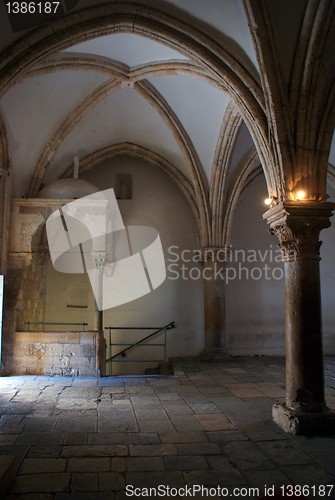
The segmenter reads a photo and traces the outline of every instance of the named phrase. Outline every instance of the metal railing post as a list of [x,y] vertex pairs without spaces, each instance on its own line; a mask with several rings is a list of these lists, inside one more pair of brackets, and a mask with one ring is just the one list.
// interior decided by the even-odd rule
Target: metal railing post
[[[173,321],[166,325],[161,327],[125,327],[109,326],[103,329],[108,330],[108,341],[109,345],[108,350],[108,358],[105,362],[109,364],[109,371],[110,377],[113,373],[112,362],[126,362],[131,363],[138,362],[163,363],[165,376],[167,373],[167,365],[168,361],[167,354],[167,331],[175,328],[175,322]],[[138,347],[163,347],[164,354],[163,358],[158,359],[120,359],[119,356],[126,358],[126,354],[129,350]],[[112,330],[155,330],[154,332],[133,343],[123,342],[112,343]],[[164,330],[164,342],[156,343],[149,343],[146,341],[163,332]],[[113,354],[113,347],[125,347],[115,354]]]
[[112,344],[111,331],[111,326],[109,326],[108,331],[109,346],[108,350],[109,358],[109,373],[111,377],[112,375],[112,347],[111,342]]
[[165,326],[164,333],[164,374],[166,377],[167,371],[167,329]]

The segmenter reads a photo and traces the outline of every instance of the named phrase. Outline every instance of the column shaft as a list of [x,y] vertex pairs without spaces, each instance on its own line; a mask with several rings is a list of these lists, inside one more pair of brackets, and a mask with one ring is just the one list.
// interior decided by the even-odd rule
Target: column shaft
[[286,352],[286,403],[275,405],[273,409],[273,419],[288,432],[298,434],[335,431],[335,415],[326,407],[324,392],[324,379],[322,341],[322,330],[319,255],[320,244],[319,235],[321,230],[330,226],[330,218],[335,205],[331,203],[311,201],[283,201],[269,210],[264,215],[270,226],[270,233],[277,235],[285,264],[285,320]]
[[322,333],[319,261],[292,261],[285,263],[285,294],[286,318],[286,405],[292,409],[320,410],[325,406],[324,395],[323,357],[322,348]]
[[209,358],[221,356],[226,347],[225,336],[225,284],[224,280],[225,262],[225,248],[205,248],[202,250],[203,256],[204,297],[205,340],[204,355]]

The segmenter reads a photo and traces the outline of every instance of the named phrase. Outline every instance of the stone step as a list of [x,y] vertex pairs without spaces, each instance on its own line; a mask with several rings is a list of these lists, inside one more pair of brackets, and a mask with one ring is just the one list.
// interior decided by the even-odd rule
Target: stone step
[[16,474],[16,470],[17,466],[16,461],[16,457],[14,456],[4,455],[0,457],[0,498],[4,498],[5,495],[8,491],[11,485],[14,481]]

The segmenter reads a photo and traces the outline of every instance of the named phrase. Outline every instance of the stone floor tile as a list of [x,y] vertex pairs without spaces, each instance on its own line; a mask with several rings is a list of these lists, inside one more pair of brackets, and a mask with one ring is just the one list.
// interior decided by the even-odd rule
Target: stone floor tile
[[329,451],[335,451],[335,436],[289,436],[292,441],[300,447],[307,452],[311,453]]
[[194,394],[188,395],[184,395],[183,398],[186,403],[190,405],[201,404],[209,404],[210,402],[208,398],[206,396],[199,392],[199,394],[197,395],[192,395]]
[[211,470],[217,470],[228,471],[234,468],[230,461],[229,461],[227,457],[222,454],[220,455],[210,455],[206,456],[206,460]]
[[[142,432],[138,433],[132,433],[131,435],[133,444],[158,444],[162,442],[158,434],[153,432]],[[172,444],[172,441],[168,441],[171,442]]]
[[43,458],[26,458],[23,463],[20,469],[21,474],[37,473],[54,472],[65,472],[67,464],[67,460],[63,458]]
[[97,472],[82,472],[78,473],[71,473],[71,479],[70,486],[71,492],[91,492],[89,491],[95,492],[99,490],[98,480],[98,476]]
[[106,471],[110,471],[111,467],[110,458],[106,457],[102,458],[93,457],[95,458],[69,458],[68,463],[67,470],[73,472],[91,472]]
[[154,472],[130,472],[126,474],[126,484],[135,487],[143,488],[156,487],[160,485],[165,485],[171,487],[180,487],[185,484],[183,476],[180,471],[158,471]]
[[177,432],[163,433],[159,434],[160,439],[162,443],[197,443],[208,442],[206,435],[203,431],[195,431],[191,432]]
[[16,444],[20,446],[25,445],[40,445],[44,444],[53,445],[61,444],[64,440],[65,434],[57,432],[49,433],[44,433],[24,431],[21,435]]
[[78,411],[97,410],[97,401],[91,400],[84,398],[60,398],[55,407],[55,413],[57,414],[68,411],[73,413]]
[[0,446],[0,455],[2,455],[15,456],[18,467],[20,466],[24,459],[27,455],[29,451],[29,446]]
[[222,471],[200,471],[184,472],[183,474],[187,485],[198,485],[206,487],[219,487],[217,486],[226,487],[232,485],[238,485],[245,484],[245,481],[239,471],[237,469],[234,471],[229,471],[229,474],[223,474]]
[[156,392],[157,396],[160,400],[161,401],[173,401],[180,400],[182,399],[180,395],[176,392]]
[[[256,484],[269,483],[279,484],[285,480],[293,483],[334,482],[333,465],[335,461],[334,437],[317,437],[289,436],[279,429],[271,419],[272,403],[284,389],[285,369],[282,360],[265,358],[232,358],[220,363],[204,363],[194,359],[181,360],[179,375],[165,378],[143,377],[90,378],[62,377],[8,377],[0,379],[5,390],[18,395],[15,401],[5,400],[4,413],[0,418],[0,453],[16,455],[21,466],[17,479],[26,491],[11,492],[11,497],[33,500],[101,499],[126,498],[123,486],[110,485],[112,475],[124,485],[132,479],[145,486],[155,483],[171,485],[171,481],[183,485],[186,479],[214,485],[219,475],[230,492],[235,486],[252,487]],[[62,473],[48,470],[63,463],[72,465],[79,459],[96,462],[102,459],[111,466],[107,471],[71,471],[61,467]],[[71,473],[73,489],[77,477],[83,491],[71,491],[70,479],[63,492],[42,490],[47,476],[63,477]],[[129,455],[129,446],[174,446],[173,455],[159,454],[153,448],[142,455]],[[237,430],[205,430],[200,424],[216,425],[215,418],[233,422]],[[234,394],[234,390],[246,391],[259,390],[262,396],[241,398]],[[327,375],[328,384],[334,384],[335,362]],[[37,491],[33,480],[41,477],[42,491]],[[95,428],[86,431],[84,426],[92,423],[98,422],[98,433]],[[334,390],[329,385],[326,391],[328,399],[333,397]],[[63,409],[56,407],[58,398],[65,405]],[[163,466],[174,470],[152,470]],[[89,478],[98,478],[91,487]],[[24,403],[24,393],[28,395],[29,403]],[[80,482],[80,475],[85,475],[85,481]],[[101,491],[92,491],[98,485]],[[127,461],[133,470],[127,469]],[[226,371],[237,368],[234,373]],[[165,411],[167,418],[161,418]],[[198,468],[191,471],[187,467]],[[239,396],[247,394],[240,391]]]
[[[213,383],[210,385],[205,387],[201,387],[201,392],[206,395],[210,394],[211,395],[220,395],[225,393],[226,391],[219,382],[215,385],[214,386]],[[220,371],[217,372],[220,373]],[[215,377],[212,378],[215,379]]]
[[194,415],[170,415],[170,418],[172,423],[174,427],[177,432],[202,431],[203,429],[202,425],[199,423]]
[[[318,463],[303,465],[298,465],[284,466],[280,468],[283,470],[292,483],[302,485],[307,484],[312,486],[317,485],[335,484],[335,475],[329,471],[325,469]],[[335,495],[335,485],[332,494]]]
[[219,454],[223,453],[218,445],[214,443],[187,443],[183,444],[177,444],[178,454],[181,455],[200,455]]
[[272,460],[276,463],[282,465],[306,464],[314,462],[313,458],[298,447],[287,440],[277,441],[270,442],[258,442],[257,444],[260,449]]
[[107,433],[92,433],[88,434],[88,444],[128,444],[132,443],[132,433],[126,433],[111,432]]
[[260,431],[254,430],[248,431],[248,429],[243,430],[247,436],[253,441],[266,441],[287,440],[289,436],[279,429],[277,430],[258,430]]
[[119,433],[128,432],[138,432],[139,430],[138,425],[136,419],[134,415],[115,415],[111,412],[104,418],[98,418],[98,432],[106,433],[111,432],[121,432]]
[[160,420],[160,419],[164,420],[168,419],[168,415],[167,414],[164,410],[163,408],[159,409],[149,410],[151,409],[141,409],[141,407],[138,407],[140,408],[135,410],[136,417],[138,421],[143,420]]
[[0,428],[1,435],[2,434],[19,434],[23,432],[24,428],[23,424],[3,424]]
[[160,444],[156,445],[155,444],[151,445],[129,445],[129,452],[130,456],[143,456],[141,457],[150,456],[177,455],[177,447],[173,444]]
[[258,398],[262,397],[266,398],[268,396],[262,392],[258,389],[254,388],[233,388],[229,387],[230,391],[236,396],[241,399],[250,398]]
[[[155,457],[149,456],[151,457],[128,457],[126,460],[126,469],[128,472],[143,471],[158,471],[165,470],[165,466],[162,457]],[[177,457],[171,457],[175,459],[179,457]]]
[[221,411],[217,406],[210,402],[206,402],[208,403],[188,403],[195,414],[210,414],[221,413]]
[[273,398],[285,398],[286,394],[285,388],[281,387],[274,386],[271,386],[267,387],[261,387],[260,390],[262,393]]
[[[114,500],[115,496],[114,497],[114,493],[110,492],[106,493],[102,492],[95,492],[90,491],[86,492],[76,492],[62,493],[58,493],[54,496],[54,500]],[[36,499],[31,499],[34,500]]]
[[152,396],[141,396],[137,395],[135,396],[131,396],[131,399],[132,403],[135,407],[137,406],[141,406],[151,404],[160,404],[160,400],[159,399],[156,395]]
[[62,457],[101,457],[124,456],[128,456],[128,447],[125,445],[84,445],[80,446],[72,445],[66,445],[68,446],[63,446],[61,454]]
[[259,487],[261,495],[265,495],[265,487],[273,486],[278,487],[287,484],[291,484],[291,479],[286,475],[284,471],[276,468],[276,469],[263,470],[243,471],[242,474],[248,485],[252,486]]
[[36,493],[43,492],[50,493],[66,491],[68,490],[70,481],[70,473],[42,473],[37,474],[27,474],[18,476],[16,483],[14,484],[13,493]]
[[83,433],[96,432],[97,428],[97,420],[96,416],[60,416],[56,425],[55,430],[57,432],[63,433],[67,433],[75,431],[77,433]]
[[47,493],[35,493],[29,494],[25,493],[23,494],[10,494],[6,495],[5,499],[8,500],[51,500],[54,498],[53,494]]
[[111,471],[114,472],[125,472],[126,470],[126,459],[123,457],[115,457],[111,458]]
[[[97,399],[101,393],[101,389],[97,387],[94,387],[95,381],[89,378],[86,379],[83,378],[76,380],[76,383],[72,384],[72,387],[65,387],[61,393],[61,399],[67,399],[82,400],[86,399],[91,401]],[[86,383],[87,387],[84,387]]]
[[231,374],[247,374],[247,373],[244,369],[237,367],[231,367],[229,368],[223,368],[223,372],[225,372]]
[[99,491],[117,491],[125,489],[125,480],[123,476],[117,472],[99,472],[98,475]]
[[232,441],[243,441],[248,440],[248,438],[245,433],[240,431],[240,430],[235,429],[237,430],[232,430],[214,431],[206,432],[207,438],[208,436],[209,441],[216,443],[220,445],[225,445]]
[[139,421],[139,429],[141,433],[146,433],[151,432],[158,433],[169,432],[173,432],[175,429],[170,420],[141,420],[143,421]]
[[272,408],[276,401],[274,398],[270,398],[266,396],[264,396],[260,398],[255,397],[244,399],[242,397],[242,401],[248,405],[248,406],[256,411],[261,412],[268,412],[271,416],[272,410]]
[[32,458],[45,457],[52,458],[56,458],[60,456],[62,447],[60,446],[62,445],[52,445],[44,444],[46,445],[41,445],[31,446],[27,455],[27,457]]
[[164,462],[166,466],[167,470],[187,471],[198,470],[203,470],[208,469],[208,465],[206,461],[203,456],[173,456],[175,457],[168,456],[164,456]]
[[264,420],[262,413],[251,410],[246,404],[247,408],[245,412],[227,411],[226,410],[225,414],[233,424],[240,427],[244,425],[248,425],[254,423],[262,423]]
[[174,415],[191,415],[195,414],[191,407],[187,404],[179,401],[178,404],[170,402],[168,402],[164,403],[164,407],[166,412],[170,417]]
[[313,458],[321,465],[328,470],[333,474],[335,474],[335,468],[334,451],[329,451],[325,452],[313,453]]
[[231,430],[236,429],[236,426],[226,417],[221,413],[219,414],[208,414],[196,415],[196,418],[201,425],[205,431]]
[[68,433],[70,434],[66,434],[64,440],[64,444],[71,445],[82,445],[87,443],[88,439],[88,435],[85,433]]
[[18,439],[20,435],[21,434],[0,434],[0,447],[3,446],[10,446],[15,444]]
[[223,447],[223,450],[229,461],[237,468],[241,471],[252,470],[256,470],[263,469],[263,470],[276,468],[274,464],[266,454],[259,450],[257,446],[253,443],[249,441],[234,441],[236,442],[231,442]]
[[49,416],[45,418],[41,418],[36,416],[37,415],[32,416],[28,415],[23,419],[21,423],[25,426],[25,430],[29,430],[29,432],[45,433],[53,431],[57,422],[57,416]]

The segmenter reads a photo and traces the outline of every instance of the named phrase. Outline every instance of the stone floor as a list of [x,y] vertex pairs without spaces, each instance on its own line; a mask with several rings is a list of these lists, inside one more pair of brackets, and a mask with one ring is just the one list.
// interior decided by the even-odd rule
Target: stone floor
[[[286,435],[271,420],[271,408],[275,400],[285,397],[283,359],[262,357],[258,358],[232,358],[222,363],[206,363],[191,359],[178,359],[175,363],[175,375],[166,377],[157,376],[96,378],[86,378],[47,376],[0,377],[0,455],[16,455],[18,467],[16,480],[5,498],[9,500],[20,499],[40,500],[115,499],[147,497],[145,488],[164,485],[156,497],[181,498],[184,493],[195,497],[224,498],[228,495],[254,499],[263,495],[265,486],[298,485],[309,485],[310,498],[333,498],[335,491],[330,491],[335,479],[335,439],[330,437],[307,437]],[[326,362],[327,403],[335,410],[335,358],[328,358]],[[177,490],[184,486],[195,489]]]

